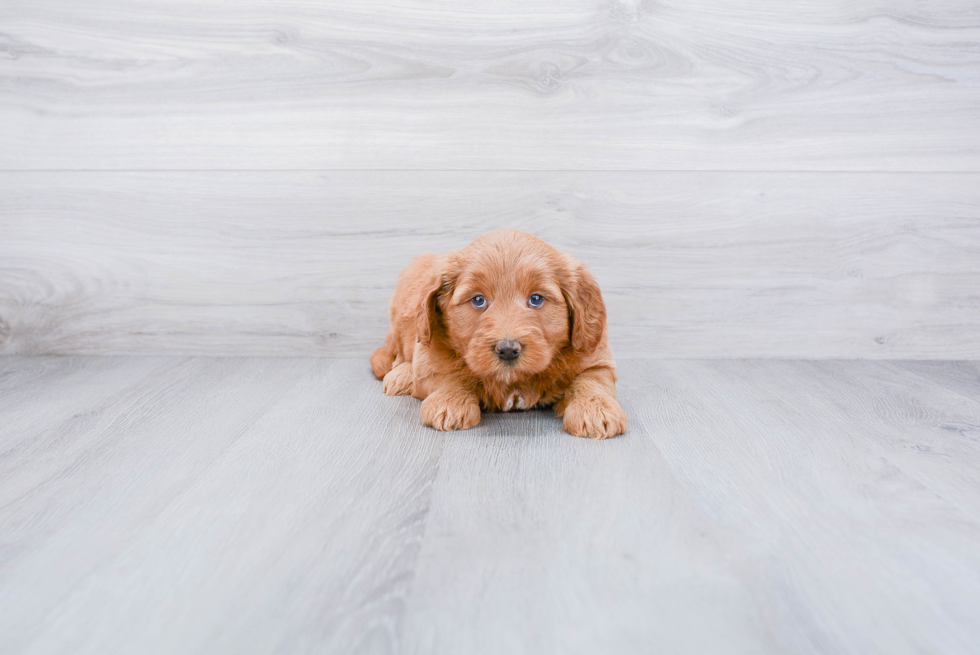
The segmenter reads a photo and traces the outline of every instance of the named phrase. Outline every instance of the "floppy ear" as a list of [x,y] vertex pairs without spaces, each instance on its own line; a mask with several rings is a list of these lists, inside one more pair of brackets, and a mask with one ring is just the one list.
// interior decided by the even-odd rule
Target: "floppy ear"
[[580,352],[588,352],[596,348],[601,338],[607,319],[605,306],[597,283],[591,273],[581,264],[573,263],[562,281],[562,291],[569,310],[570,341],[574,350]]
[[434,261],[430,276],[422,283],[420,294],[420,301],[416,316],[418,339],[423,344],[431,343],[433,333],[439,324],[441,311],[439,305],[439,299],[443,294],[451,293],[455,280],[458,275],[452,257],[448,256],[438,258]]

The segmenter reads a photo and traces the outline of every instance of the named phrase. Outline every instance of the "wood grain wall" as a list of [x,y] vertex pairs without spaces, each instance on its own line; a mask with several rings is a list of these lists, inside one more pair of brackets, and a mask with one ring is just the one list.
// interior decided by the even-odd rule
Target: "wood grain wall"
[[298,0],[108,0],[98,3],[36,0],[0,4],[0,353],[365,354],[384,337],[387,303],[397,272],[415,254],[458,247],[491,228],[516,227],[534,232],[592,265],[608,299],[613,344],[619,356],[980,358],[980,9],[966,0],[921,3],[888,1],[747,3],[724,0],[672,2],[511,1],[309,2]]

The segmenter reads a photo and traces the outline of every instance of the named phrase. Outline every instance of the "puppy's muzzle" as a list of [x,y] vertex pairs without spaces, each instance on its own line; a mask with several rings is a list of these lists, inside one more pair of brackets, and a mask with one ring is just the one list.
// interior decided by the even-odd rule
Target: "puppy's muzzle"
[[512,340],[501,340],[496,343],[494,350],[498,358],[505,362],[512,362],[520,356],[522,349],[522,343]]

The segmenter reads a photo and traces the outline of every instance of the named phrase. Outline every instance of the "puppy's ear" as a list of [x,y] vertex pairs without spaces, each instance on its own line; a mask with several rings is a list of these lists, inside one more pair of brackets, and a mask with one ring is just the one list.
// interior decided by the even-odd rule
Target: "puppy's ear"
[[431,343],[433,333],[439,324],[441,311],[439,304],[439,299],[443,294],[451,293],[458,274],[456,260],[452,255],[446,255],[435,260],[430,276],[423,283],[420,295],[421,299],[416,316],[418,339],[423,344]]
[[561,280],[562,291],[569,311],[570,342],[574,350],[580,352],[588,352],[596,348],[601,338],[607,321],[606,310],[598,284],[590,272],[580,263],[572,261]]

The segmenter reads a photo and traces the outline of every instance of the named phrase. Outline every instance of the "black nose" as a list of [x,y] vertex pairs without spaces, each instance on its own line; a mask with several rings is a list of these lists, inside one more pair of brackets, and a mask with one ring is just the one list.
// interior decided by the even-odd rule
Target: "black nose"
[[518,358],[520,355],[522,347],[519,342],[511,340],[503,340],[497,342],[495,346],[495,353],[497,354],[498,358],[504,361],[512,361]]

